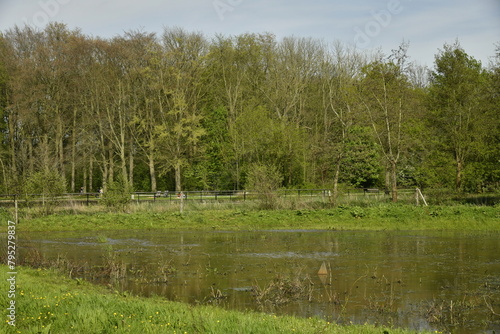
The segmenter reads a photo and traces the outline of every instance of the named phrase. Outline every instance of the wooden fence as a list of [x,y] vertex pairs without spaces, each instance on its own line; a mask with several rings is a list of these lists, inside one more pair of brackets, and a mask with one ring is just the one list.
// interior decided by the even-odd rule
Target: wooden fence
[[[180,201],[217,202],[231,202],[236,203],[240,202],[253,201],[259,199],[262,194],[255,191],[237,190],[221,190],[219,191],[187,191],[177,192],[169,191],[147,192],[136,192],[129,194],[131,203],[171,203]],[[20,207],[33,207],[49,205],[59,206],[82,205],[96,205],[101,203],[107,194],[93,193],[68,193],[55,196],[50,196],[42,194],[8,194],[0,195],[0,207],[13,207],[17,205]],[[350,189],[338,193],[338,203],[353,204],[365,202],[386,201],[390,200],[391,196],[390,192],[375,188],[366,188],[362,189]],[[279,198],[286,200],[321,201],[330,201],[332,194],[331,190],[327,189],[280,189],[275,192]],[[398,198],[403,202],[419,203],[422,200],[425,204],[425,199],[419,189],[398,189]]]

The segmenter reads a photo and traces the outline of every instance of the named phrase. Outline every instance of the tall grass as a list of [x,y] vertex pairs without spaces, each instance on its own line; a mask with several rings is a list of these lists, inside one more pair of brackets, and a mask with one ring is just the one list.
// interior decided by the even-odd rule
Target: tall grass
[[38,217],[21,216],[18,228],[19,232],[28,231],[88,230],[96,231],[126,229],[230,230],[289,229],[323,229],[346,230],[435,230],[500,231],[500,206],[482,206],[466,205],[418,207],[413,205],[387,203],[365,206],[349,206],[341,205],[334,208],[307,208],[280,210],[260,210],[251,205],[191,203],[187,205],[182,214],[174,207],[165,207],[163,210],[157,206],[145,206],[129,212],[88,212],[76,214],[62,213]]

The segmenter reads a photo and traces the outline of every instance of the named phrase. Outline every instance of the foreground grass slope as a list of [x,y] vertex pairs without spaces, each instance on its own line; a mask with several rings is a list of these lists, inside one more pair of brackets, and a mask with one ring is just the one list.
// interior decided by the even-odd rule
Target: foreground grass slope
[[[16,327],[7,325],[6,307],[2,312],[4,320],[0,328],[0,333],[160,333],[270,333],[337,333],[341,334],[382,333],[401,334],[414,332],[403,330],[369,326],[341,326],[318,319],[305,319],[286,316],[276,316],[262,313],[230,311],[211,306],[195,306],[169,301],[159,297],[145,298],[122,295],[104,288],[80,281],[69,279],[52,270],[22,268],[18,268],[16,298]],[[0,298],[0,305],[8,305],[7,293],[1,293]],[[1,291],[8,291],[7,280],[3,278],[0,284]],[[2,272],[8,272],[8,267],[1,265]]]
[[500,206],[471,206],[467,205],[419,207],[410,205],[381,204],[373,206],[348,206],[329,209],[309,210],[259,210],[242,207],[222,208],[206,207],[186,207],[182,214],[174,208],[163,209],[153,205],[120,213],[86,212],[62,213],[34,218],[22,216],[18,227],[20,231],[92,230],[141,229],[188,229],[245,230],[280,229],[323,229],[346,230],[456,230],[479,231],[500,231]]

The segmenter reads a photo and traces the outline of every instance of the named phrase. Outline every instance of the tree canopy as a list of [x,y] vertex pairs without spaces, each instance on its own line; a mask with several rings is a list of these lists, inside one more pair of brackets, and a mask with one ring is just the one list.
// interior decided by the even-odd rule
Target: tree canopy
[[472,192],[499,191],[500,184],[500,45],[494,62],[487,68],[469,55],[457,42],[437,51],[434,68],[429,70],[409,61],[404,43],[389,55],[367,55],[340,44],[329,45],[313,39],[289,37],[278,40],[270,33],[207,37],[200,33],[188,32],[180,28],[166,28],[161,36],[141,31],[131,31],[109,39],[88,36],[61,23],[53,23],[40,30],[29,27],[15,27],[0,34],[0,131],[1,193],[28,192],[30,181],[38,175],[58,173],[67,191],[92,191],[118,183],[125,188],[139,191],[245,189],[258,185],[262,175],[273,175],[273,187],[317,187],[337,189],[339,182],[348,187],[380,187],[391,191],[396,201],[398,186],[448,188]]

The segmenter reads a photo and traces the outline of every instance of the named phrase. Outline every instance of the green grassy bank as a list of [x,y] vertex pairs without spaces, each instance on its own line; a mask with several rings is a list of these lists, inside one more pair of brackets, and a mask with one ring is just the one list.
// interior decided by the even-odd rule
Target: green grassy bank
[[[370,325],[358,326],[354,325],[342,326],[313,318],[306,319],[286,316],[276,316],[262,313],[230,311],[211,306],[194,306],[165,300],[159,297],[147,298],[125,296],[85,282],[69,279],[52,270],[18,268],[17,283],[15,294],[15,327],[9,326],[6,307],[10,301],[5,293],[0,294],[3,318],[0,328],[1,333],[165,333],[179,333],[184,334],[199,333],[340,333],[350,334],[358,333],[383,333],[400,334],[413,332],[405,330],[376,327]],[[7,280],[2,278],[0,286],[2,292],[7,292],[9,288]],[[2,273],[8,272],[7,266],[1,266]]]
[[182,214],[174,207],[162,208],[155,205],[135,207],[120,213],[96,211],[62,212],[46,216],[31,216],[28,212],[20,215],[19,231],[100,230],[132,229],[221,230],[301,229],[366,230],[454,230],[477,231],[500,231],[500,206],[479,206],[467,205],[418,207],[411,205],[385,203],[371,206],[342,206],[330,209],[272,210],[261,210],[245,207],[220,207],[186,206]]

